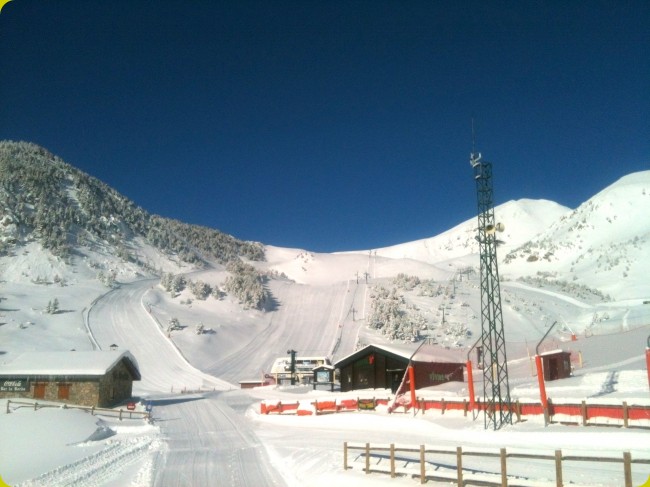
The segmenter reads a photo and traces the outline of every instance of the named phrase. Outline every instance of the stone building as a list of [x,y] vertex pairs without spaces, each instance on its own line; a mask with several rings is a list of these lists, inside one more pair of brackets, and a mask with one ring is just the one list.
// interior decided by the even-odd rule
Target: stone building
[[0,398],[25,398],[99,407],[109,407],[129,399],[132,395],[132,382],[141,379],[137,361],[129,351],[71,351],[69,352],[31,352],[19,353],[0,360]]

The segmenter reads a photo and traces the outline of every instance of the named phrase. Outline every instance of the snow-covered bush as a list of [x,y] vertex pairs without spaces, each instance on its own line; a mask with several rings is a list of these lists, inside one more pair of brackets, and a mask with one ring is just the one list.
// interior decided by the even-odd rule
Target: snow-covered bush
[[232,274],[226,278],[224,285],[226,291],[236,297],[245,309],[262,309],[268,298],[268,291],[264,288],[262,278],[253,266],[247,264],[239,260],[229,262],[226,269]]
[[183,290],[185,289],[187,281],[183,275],[175,275],[171,273],[162,273],[160,284],[172,297],[174,297]]
[[169,332],[177,330],[182,330],[183,328],[180,323],[178,319],[176,317],[172,317],[169,321],[167,331]]
[[189,286],[190,289],[195,298],[201,300],[205,300],[212,293],[212,289],[210,285],[200,280],[196,281],[190,281]]
[[415,276],[410,276],[404,273],[399,273],[393,281],[393,284],[399,289],[403,289],[409,291],[413,289],[419,285],[420,281],[419,277]]
[[219,300],[223,299],[226,293],[225,292],[221,290],[219,286],[213,286],[211,294],[215,299]]
[[115,287],[116,283],[116,278],[117,274],[115,270],[111,270],[106,273],[100,270],[97,274],[97,278],[100,282],[106,286],[111,288]]
[[436,283],[433,279],[428,280],[421,281],[421,282],[418,288],[418,296],[424,296],[433,297],[438,296],[442,294],[443,290],[441,285]]

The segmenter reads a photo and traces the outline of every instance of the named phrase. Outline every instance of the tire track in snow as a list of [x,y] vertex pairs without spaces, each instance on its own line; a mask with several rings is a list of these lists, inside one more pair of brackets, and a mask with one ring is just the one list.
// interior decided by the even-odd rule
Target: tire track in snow
[[40,487],[45,485],[49,487],[61,487],[82,485],[87,487],[100,486],[121,474],[121,469],[143,459],[149,454],[150,450],[158,448],[159,442],[148,436],[125,440],[109,441],[108,446],[102,450],[79,460],[73,463],[62,466],[33,479],[16,485],[16,487]]
[[186,397],[170,402],[163,407],[153,406],[160,416],[156,418],[166,439],[168,450],[158,460],[154,470],[155,474],[153,484],[157,486],[177,485],[188,486],[216,485],[222,487],[237,487],[244,486],[267,487],[281,486],[285,484],[279,473],[271,467],[263,446],[242,414],[235,411],[227,402],[227,397],[237,391],[226,393],[210,393],[204,396]]

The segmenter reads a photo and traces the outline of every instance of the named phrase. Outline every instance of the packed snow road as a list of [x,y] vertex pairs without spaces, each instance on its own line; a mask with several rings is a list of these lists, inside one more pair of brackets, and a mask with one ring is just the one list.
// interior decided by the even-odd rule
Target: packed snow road
[[155,281],[145,280],[122,285],[100,298],[88,313],[89,328],[94,339],[101,349],[108,350],[111,345],[117,345],[119,349],[132,351],[138,363],[142,377],[142,381],[134,383],[134,394],[163,393],[182,390],[215,389],[225,390],[231,388],[231,384],[204,373],[191,366],[165,336],[161,328],[148,312],[142,303],[142,297]]
[[142,297],[153,281],[140,281],[124,285],[99,299],[88,314],[89,331],[100,349],[108,349],[112,343],[134,352],[142,374],[142,381],[134,383],[134,393],[150,398],[153,405],[153,419],[160,427],[167,446],[157,454],[153,467],[154,486],[195,486],[199,485],[230,486],[283,486],[282,477],[275,471],[266,457],[258,439],[248,426],[244,416],[233,409],[219,392],[191,395],[169,394],[182,388],[221,391],[232,389],[231,384],[204,373],[191,366],[165,336],[159,326],[142,304]]
[[[154,465],[154,485],[165,486],[252,486],[269,487],[285,485],[283,479],[272,467],[260,442],[251,430],[238,408],[237,392],[224,394],[220,393],[153,400],[153,415],[167,444],[167,451],[160,455]],[[238,405],[248,407],[250,399]]]

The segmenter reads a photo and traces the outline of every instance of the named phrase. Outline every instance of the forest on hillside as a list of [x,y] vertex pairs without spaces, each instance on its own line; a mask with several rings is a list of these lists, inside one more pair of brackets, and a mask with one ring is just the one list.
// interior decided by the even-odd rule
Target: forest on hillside
[[243,241],[214,229],[193,225],[151,214],[97,179],[73,167],[43,148],[31,143],[2,141],[0,147],[0,254],[6,254],[15,245],[35,239],[56,256],[67,258],[74,248],[101,243],[114,248],[117,255],[126,261],[137,259],[131,253],[128,245],[135,237],[139,237],[166,254],[176,256],[183,261],[194,264],[209,260],[225,263],[242,258],[253,260],[264,260],[264,248],[260,243]]

